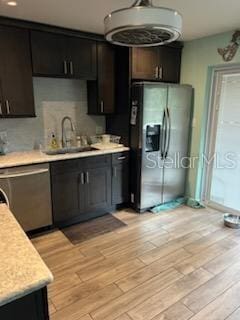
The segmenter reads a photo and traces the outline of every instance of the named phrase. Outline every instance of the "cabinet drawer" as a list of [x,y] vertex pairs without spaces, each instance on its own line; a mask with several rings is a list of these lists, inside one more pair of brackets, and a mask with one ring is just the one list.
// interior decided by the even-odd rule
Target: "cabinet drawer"
[[56,162],[51,163],[51,174],[65,173],[70,172],[79,171],[80,166],[81,168],[81,163],[82,161],[78,159],[74,159],[72,160],[64,160]]
[[95,168],[99,167],[110,166],[111,164],[111,155],[105,155],[101,156],[96,156],[85,158],[85,167],[88,168]]
[[122,164],[120,163],[128,162],[129,160],[129,152],[118,152],[120,153],[113,154],[112,157],[112,164]]

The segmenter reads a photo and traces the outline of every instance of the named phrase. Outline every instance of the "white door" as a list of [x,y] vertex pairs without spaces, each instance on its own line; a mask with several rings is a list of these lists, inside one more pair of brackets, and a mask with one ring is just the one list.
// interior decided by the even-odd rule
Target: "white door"
[[211,109],[209,113],[207,137],[207,143],[208,147],[204,156],[205,169],[205,199],[208,205],[227,212],[240,213],[240,68],[233,68],[215,72],[212,88],[212,98]]

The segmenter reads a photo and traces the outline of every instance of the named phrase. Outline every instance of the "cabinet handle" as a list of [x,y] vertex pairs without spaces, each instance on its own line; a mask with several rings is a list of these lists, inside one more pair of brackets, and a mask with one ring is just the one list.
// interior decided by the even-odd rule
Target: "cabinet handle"
[[64,69],[64,74],[66,75],[68,73],[67,66],[67,62],[65,59],[63,63]]
[[117,169],[118,168],[114,167],[114,176],[116,179],[117,175]]
[[71,60],[69,64],[70,66],[70,74],[73,75],[74,73],[73,63]]
[[159,79],[163,79],[163,68],[161,65],[159,68]]
[[158,79],[159,75],[159,68],[157,65],[155,68],[155,78]]
[[126,159],[126,156],[122,156],[117,158],[119,159],[117,160],[122,160]]
[[83,186],[84,182],[84,174],[83,171],[80,175],[81,179],[81,183]]
[[2,109],[2,103],[0,103],[0,114],[2,115],[3,114]]
[[101,113],[104,113],[104,101],[102,100],[100,104],[101,106]]
[[5,101],[7,110],[7,114],[10,114],[10,105],[8,100]]
[[89,184],[89,174],[90,173],[86,172],[86,183]]

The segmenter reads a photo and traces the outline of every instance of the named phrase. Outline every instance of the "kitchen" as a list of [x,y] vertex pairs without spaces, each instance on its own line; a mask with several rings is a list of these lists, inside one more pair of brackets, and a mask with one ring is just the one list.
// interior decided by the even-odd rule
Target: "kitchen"
[[[238,167],[221,169],[203,161],[200,155],[227,152],[238,154],[237,131],[231,136],[230,132],[238,128],[237,98],[239,79],[239,26],[236,14],[239,4],[234,0],[225,26],[221,25],[221,16],[212,21],[213,7],[206,13],[203,5],[199,5],[209,23],[204,25],[202,20],[190,21],[196,4],[177,4],[161,1],[136,1],[129,10],[117,10],[132,5],[126,0],[122,6],[110,0],[94,14],[94,24],[90,3],[74,3],[66,14],[63,1],[59,6],[59,12],[50,9],[53,2],[46,3],[34,11],[33,4],[20,1],[3,1],[0,5],[0,60],[1,97],[0,120],[0,212],[1,262],[0,313],[1,319],[77,319],[84,320],[107,319],[211,319],[237,319],[240,307],[238,299],[234,298],[239,286],[239,232],[223,225],[223,212],[227,224],[238,228]],[[166,166],[176,155],[183,160],[180,167]],[[138,27],[128,28],[134,18],[140,21]],[[222,3],[222,15],[226,6]],[[103,29],[105,15],[105,38]],[[194,166],[190,160],[197,159]],[[161,8],[170,6],[173,10]]]

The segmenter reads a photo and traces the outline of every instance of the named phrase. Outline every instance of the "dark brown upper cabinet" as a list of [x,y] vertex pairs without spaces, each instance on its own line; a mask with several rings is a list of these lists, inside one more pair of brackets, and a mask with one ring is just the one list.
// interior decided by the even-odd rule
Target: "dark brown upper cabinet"
[[133,48],[131,53],[132,63],[132,79],[145,80],[151,80],[167,82],[178,83],[180,79],[181,53],[182,49],[181,47],[159,46],[160,47],[142,48]]
[[97,73],[96,61],[97,57],[97,51],[96,42],[91,40],[76,38],[78,37],[67,37],[67,48],[68,52],[67,57],[68,57],[69,67],[68,71],[73,78],[88,79],[86,80],[96,79]]
[[157,70],[159,63],[159,49],[155,47],[151,47],[153,48],[133,48],[132,51],[132,77],[133,79],[137,79],[156,80],[158,77],[158,70]]
[[32,55],[33,73],[34,75],[49,76],[62,76],[62,77],[66,76],[68,72],[67,67],[67,63],[65,50],[66,40],[64,36],[52,33],[48,33],[39,31],[31,31],[31,43]]
[[29,34],[28,30],[17,28],[4,26],[0,26],[0,81],[1,85],[0,100],[0,117],[30,117],[35,116],[33,92],[32,74],[31,63],[31,58],[29,40]]
[[93,114],[97,115],[106,114],[113,114],[115,110],[115,52],[114,47],[106,43],[99,43],[97,46],[97,81],[88,81],[88,114]]
[[72,78],[89,80],[96,79],[96,41],[84,39],[77,37],[70,37],[58,34],[39,31],[31,31],[32,62],[33,66],[33,74],[40,76],[48,76],[55,77]]
[[160,80],[166,82],[179,83],[180,81],[181,58],[182,48],[178,48],[163,46],[159,48],[159,51],[160,61],[159,72]]

